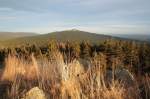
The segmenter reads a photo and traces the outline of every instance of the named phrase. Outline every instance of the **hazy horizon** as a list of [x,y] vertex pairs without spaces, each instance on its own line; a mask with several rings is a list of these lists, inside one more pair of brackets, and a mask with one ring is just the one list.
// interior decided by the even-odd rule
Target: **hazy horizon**
[[24,31],[26,32],[18,31],[0,31],[0,33],[22,33],[22,34],[26,33],[33,34],[41,35],[44,34],[42,35],[56,32],[69,31],[75,30],[79,31],[88,32],[94,34],[92,33],[96,34],[100,34],[101,36],[101,34],[104,35],[102,34],[106,35],[117,36],[115,37],[119,36],[117,37],[124,36],[131,36],[129,35],[133,36],[136,35],[141,36],[139,35],[143,36],[141,35],[145,36],[143,35],[148,36],[150,36],[150,34],[148,33],[143,34],[145,33],[105,33],[95,32],[83,30],[75,29],[67,29],[63,30],[60,30],[47,32],[43,33],[45,32],[41,33],[36,32]]
[[143,0],[145,1],[137,0],[123,0],[125,1],[117,0],[63,0],[57,0],[53,1],[49,0],[15,0],[0,0],[0,31],[17,32],[26,32],[43,33],[47,33],[57,31],[67,30],[74,29],[74,28],[79,30],[86,31],[94,33],[107,34],[149,34],[150,32],[150,5],[149,7],[150,1],[148,0]]

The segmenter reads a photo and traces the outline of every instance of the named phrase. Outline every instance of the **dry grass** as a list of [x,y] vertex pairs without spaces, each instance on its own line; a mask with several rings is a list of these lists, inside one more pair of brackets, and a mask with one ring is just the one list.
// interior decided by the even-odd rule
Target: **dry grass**
[[[43,90],[47,95],[48,98],[57,99],[110,99],[140,99],[141,96],[139,90],[138,85],[131,88],[125,88],[122,83],[120,83],[117,81],[111,81],[114,82],[109,85],[109,87],[104,79],[105,72],[103,72],[106,68],[100,66],[104,66],[107,65],[103,63],[102,59],[98,61],[92,61],[92,63],[88,70],[85,69],[83,65],[78,60],[74,60],[74,61],[68,64],[64,63],[62,55],[59,53],[55,54],[53,54],[53,56],[51,60],[44,59],[38,59],[40,60],[35,59],[33,55],[31,57],[31,61],[26,61],[22,58],[17,58],[19,57],[9,55],[5,63],[6,64],[2,77],[1,81],[7,81],[11,82],[11,88],[9,88],[7,93],[6,94],[8,98],[14,99],[18,99],[22,97],[27,91],[33,87],[37,86]],[[150,85],[149,86],[150,81],[149,76],[146,76],[145,80],[143,80],[146,87],[144,87],[146,91],[145,90],[146,99],[148,99],[149,95]]]
[[6,64],[4,71],[4,72],[1,79],[1,80],[16,81],[14,80],[18,77],[16,76],[23,76],[28,79],[30,79],[37,78],[38,76],[39,71],[38,70],[38,66],[36,61],[34,57],[32,56],[31,55],[32,60],[31,62],[25,61],[21,58],[18,58],[14,56],[9,55],[7,59],[5,61],[5,66]]

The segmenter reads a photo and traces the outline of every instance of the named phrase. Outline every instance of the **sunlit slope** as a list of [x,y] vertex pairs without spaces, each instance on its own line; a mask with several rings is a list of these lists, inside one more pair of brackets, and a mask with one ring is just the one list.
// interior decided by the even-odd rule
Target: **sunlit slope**
[[16,38],[25,37],[34,36],[38,34],[34,33],[22,32],[21,32],[0,32],[0,41],[3,41]]
[[101,34],[97,34],[83,31],[75,30],[67,30],[69,31],[64,31],[54,32],[46,34],[39,35],[26,37],[17,38],[9,40],[6,40],[2,42],[0,42],[0,44],[2,47],[9,46],[13,46],[27,44],[35,44],[39,45],[43,44],[42,45],[48,42],[49,40],[54,39],[58,41],[64,42],[65,41],[75,41],[77,42],[88,41],[92,43],[97,43],[103,40],[110,39],[110,38],[115,39],[121,39],[119,38],[110,36]]

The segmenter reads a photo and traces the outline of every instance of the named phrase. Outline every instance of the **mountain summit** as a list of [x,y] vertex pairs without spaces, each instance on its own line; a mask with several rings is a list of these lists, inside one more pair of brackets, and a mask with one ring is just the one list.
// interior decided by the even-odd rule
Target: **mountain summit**
[[45,43],[52,39],[56,39],[56,40],[61,42],[70,41],[78,41],[76,42],[88,41],[92,43],[96,43],[102,40],[110,39],[111,38],[116,38],[111,36],[106,35],[93,33],[82,31],[75,29],[71,29],[73,30],[59,31],[45,34],[35,35],[22,37],[18,38],[14,38],[0,42],[0,44],[9,46],[10,44],[12,45],[29,43],[30,44],[36,43],[40,44],[41,43]]

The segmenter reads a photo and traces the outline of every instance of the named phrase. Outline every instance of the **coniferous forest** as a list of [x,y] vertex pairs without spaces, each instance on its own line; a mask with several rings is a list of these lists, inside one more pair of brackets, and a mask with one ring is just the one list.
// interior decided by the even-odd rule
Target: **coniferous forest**
[[88,60],[98,58],[102,56],[100,55],[105,56],[101,58],[105,58],[107,66],[107,68],[113,68],[111,67],[113,63],[116,63],[116,66],[121,67],[119,66],[126,68],[130,70],[135,74],[136,74],[140,73],[145,74],[150,72],[150,44],[146,42],[126,41],[121,40],[117,40],[109,39],[96,44],[90,43],[89,41],[75,42],[71,41],[61,42],[57,42],[54,38],[53,40],[49,40],[49,42],[48,43],[43,45],[44,46],[40,46],[37,44],[32,44],[34,45],[29,44],[25,44],[18,47],[14,47],[16,46],[9,48],[9,47],[1,49],[0,50],[0,58],[1,68],[4,64],[4,59],[10,55],[14,55],[17,57],[22,57],[26,60],[27,58],[27,61],[32,54],[37,58],[39,58],[43,57],[48,59],[49,61],[51,58],[51,54],[57,51],[61,53],[63,55],[64,61],[65,63],[73,61],[75,59],[80,59],[80,58]]

